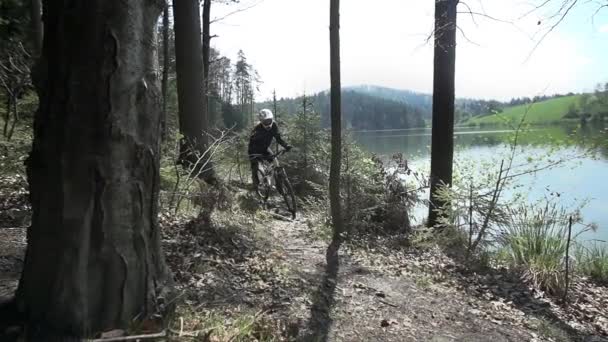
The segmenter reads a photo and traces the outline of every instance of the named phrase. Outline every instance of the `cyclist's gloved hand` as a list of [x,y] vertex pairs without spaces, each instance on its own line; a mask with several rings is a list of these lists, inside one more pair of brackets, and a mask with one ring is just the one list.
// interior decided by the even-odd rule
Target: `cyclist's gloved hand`
[[291,145],[287,145],[286,147],[285,145],[285,149],[288,153],[293,147]]

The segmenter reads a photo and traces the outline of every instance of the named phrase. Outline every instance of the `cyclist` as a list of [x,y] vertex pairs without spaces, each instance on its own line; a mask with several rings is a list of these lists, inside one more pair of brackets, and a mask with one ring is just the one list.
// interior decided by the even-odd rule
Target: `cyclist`
[[251,165],[253,188],[256,189],[259,183],[258,175],[257,173],[259,160],[271,160],[273,154],[270,150],[270,146],[273,138],[288,151],[293,148],[283,140],[280,135],[277,123],[274,120],[273,112],[268,109],[261,109],[258,114],[259,123],[254,128],[250,136],[248,148],[248,153]]

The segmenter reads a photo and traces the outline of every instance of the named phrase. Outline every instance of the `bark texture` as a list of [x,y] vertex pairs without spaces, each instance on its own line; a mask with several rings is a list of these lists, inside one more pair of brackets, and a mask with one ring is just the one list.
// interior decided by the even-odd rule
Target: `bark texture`
[[339,0],[330,0],[330,55],[331,101],[331,151],[330,182],[329,186],[330,194],[330,201],[332,220],[334,231],[334,241],[339,241],[343,230],[343,225],[340,195],[340,182],[341,154],[342,150],[341,143],[341,83],[340,60],[339,14]]
[[434,63],[433,96],[432,131],[431,164],[430,178],[431,184],[428,226],[435,226],[438,221],[438,214],[435,209],[443,207],[447,204],[436,196],[437,189],[443,184],[451,186],[452,180],[453,148],[454,118],[455,83],[456,25],[458,0],[435,0]]
[[161,85],[162,97],[162,125],[161,129],[163,140],[167,139],[168,112],[167,114],[168,106],[168,83],[170,63],[169,42],[169,3],[165,1],[163,12],[162,34],[163,58],[163,69]]
[[161,106],[156,53],[155,23],[162,8],[162,1],[144,0],[123,1],[115,0],[60,1],[48,1],[45,6],[45,37],[40,66],[39,92],[40,106],[35,116],[33,147],[27,163],[33,213],[23,271],[17,294],[17,305],[26,318],[30,340],[48,340],[52,336],[84,336],[107,330],[127,327],[135,320],[141,320],[160,310],[171,286],[171,277],[161,250],[157,215],[158,209]]
[[203,83],[203,102],[203,114],[207,121],[207,126],[209,126],[210,119],[209,102],[210,82],[209,78],[210,74],[210,44],[211,40],[210,29],[210,22],[211,0],[203,0],[203,10],[202,14],[203,20],[202,45],[203,67],[204,78]]
[[211,162],[207,157],[199,161],[200,156],[203,156],[207,148],[209,124],[205,109],[204,78],[202,51],[201,24],[198,0],[173,0],[177,84],[178,96],[179,123],[180,131],[184,137],[180,152],[180,163],[187,168],[195,168],[194,174],[212,184],[216,181]]
[[31,29],[32,43],[34,50],[34,55],[37,56],[39,55],[42,49],[43,34],[42,19],[42,4],[41,0],[30,0],[30,23]]

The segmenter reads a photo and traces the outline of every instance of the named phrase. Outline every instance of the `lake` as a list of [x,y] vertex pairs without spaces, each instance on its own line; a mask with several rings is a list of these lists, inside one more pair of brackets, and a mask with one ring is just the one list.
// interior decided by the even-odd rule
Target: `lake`
[[[608,127],[578,127],[574,125],[532,127],[518,134],[518,141],[513,165],[518,165],[520,172],[555,164],[555,166],[530,174],[517,177],[518,188],[506,191],[505,196],[512,196],[516,193],[524,194],[527,201],[532,202],[546,197],[554,198],[561,205],[571,210],[584,203],[581,212],[585,223],[593,223],[597,225],[597,231],[584,233],[580,238],[584,240],[601,240],[608,241],[608,154]],[[493,128],[489,129],[462,127],[455,129],[455,159],[454,172],[473,174],[495,169],[497,175],[501,161],[510,155],[510,149],[507,142],[515,136],[513,129]],[[431,129],[409,129],[403,130],[365,131],[352,132],[353,137],[365,150],[388,158],[395,153],[403,153],[413,171],[428,173],[430,158]],[[426,214],[426,209],[418,208],[414,214],[418,223]]]

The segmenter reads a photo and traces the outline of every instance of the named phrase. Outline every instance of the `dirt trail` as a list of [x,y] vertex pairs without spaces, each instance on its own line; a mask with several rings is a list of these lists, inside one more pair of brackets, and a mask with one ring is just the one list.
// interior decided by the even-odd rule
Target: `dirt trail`
[[[285,261],[300,278],[306,280],[310,286],[306,317],[297,339],[303,341],[495,341],[529,341],[535,338],[534,334],[519,327],[513,327],[481,317],[469,306],[462,306],[466,301],[465,295],[455,290],[438,285],[420,286],[412,277],[392,275],[384,271],[383,265],[377,266],[362,265],[346,248],[338,252],[339,257],[324,243],[307,239],[308,229],[302,222],[275,222],[272,230],[277,246],[285,252]],[[301,307],[295,304],[295,316],[302,314]]]

